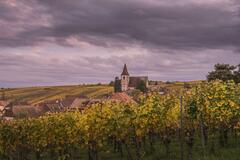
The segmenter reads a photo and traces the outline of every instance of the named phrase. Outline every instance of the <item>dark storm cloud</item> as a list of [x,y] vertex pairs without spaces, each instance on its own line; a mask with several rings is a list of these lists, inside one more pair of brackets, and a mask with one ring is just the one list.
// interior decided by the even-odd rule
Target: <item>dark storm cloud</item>
[[[53,31],[54,37],[62,38],[66,38],[72,35],[77,35],[94,44],[104,45],[103,40],[103,36],[106,40],[105,45],[115,45],[121,42],[134,43],[140,43],[147,46],[154,47],[179,48],[187,49],[194,48],[207,48],[230,47],[238,47],[240,44],[240,31],[239,10],[237,7],[237,1],[229,5],[219,3],[215,3],[207,5],[203,5],[192,3],[188,3],[184,5],[174,4],[173,0],[171,5],[158,4],[156,0],[154,4],[152,4],[145,1],[116,1],[104,0],[98,1],[94,0],[88,1],[59,1],[56,5],[55,1],[48,0],[46,1],[41,1],[51,12],[54,20],[53,25],[54,26]],[[168,1],[160,1],[166,3]],[[98,37],[93,39],[92,37]]]
[[[185,49],[211,48],[228,47],[238,47],[240,44],[240,26],[239,5],[239,1],[225,1],[213,3],[194,3],[194,1],[183,0],[177,1],[170,1],[166,0],[162,1],[152,1],[134,0],[130,1],[110,0],[73,0],[69,1],[61,0],[56,1],[52,0],[41,0],[28,3],[22,0],[22,5],[35,8],[29,17],[25,19],[20,19],[24,22],[23,29],[15,34],[14,38],[4,37],[0,39],[1,45],[8,46],[34,45],[52,38],[56,43],[67,44],[66,39],[72,36],[76,36],[81,38],[81,40],[86,41],[95,45],[106,46],[112,46],[134,44],[140,44],[150,48],[160,48],[158,47]],[[8,8],[1,4],[2,11],[0,13],[4,23],[16,19],[13,15],[21,14],[20,10],[14,10],[14,8]],[[28,21],[35,21],[45,15],[51,17],[48,22],[52,25],[47,26],[37,25],[28,25]]]
[[[46,29],[44,28],[48,28],[49,30],[50,24],[52,22],[49,21],[50,17],[49,13],[44,13],[46,12],[46,8],[44,6],[40,6],[36,1],[32,0],[22,0],[18,1],[12,0],[2,0],[0,3],[0,47],[14,47],[29,46],[33,46],[38,44],[44,39],[45,41],[48,37],[47,33],[45,35]],[[36,32],[33,34],[29,34],[26,32],[40,30],[42,31],[38,33]]]

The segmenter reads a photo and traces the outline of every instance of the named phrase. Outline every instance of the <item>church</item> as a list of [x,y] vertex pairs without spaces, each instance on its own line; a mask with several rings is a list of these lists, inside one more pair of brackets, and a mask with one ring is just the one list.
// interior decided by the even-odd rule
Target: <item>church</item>
[[120,77],[116,77],[115,79],[115,83],[118,83],[118,81],[121,85],[121,91],[124,91],[136,89],[139,85],[140,83],[144,83],[147,88],[148,86],[148,77],[146,76],[130,76],[130,75],[128,71],[126,63],[123,68],[123,70],[121,75],[121,79],[118,78]]

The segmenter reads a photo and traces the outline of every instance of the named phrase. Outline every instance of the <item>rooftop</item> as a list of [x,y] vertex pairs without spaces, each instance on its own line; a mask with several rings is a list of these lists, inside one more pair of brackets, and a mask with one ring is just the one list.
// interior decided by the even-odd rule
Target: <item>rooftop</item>
[[123,71],[121,75],[128,75],[129,77],[128,68],[127,70],[127,65],[125,63],[124,66]]

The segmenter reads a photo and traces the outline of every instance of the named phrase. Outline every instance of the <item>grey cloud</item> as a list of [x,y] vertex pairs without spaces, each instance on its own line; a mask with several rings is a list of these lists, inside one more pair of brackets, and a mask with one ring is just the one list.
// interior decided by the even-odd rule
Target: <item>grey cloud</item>
[[[240,0],[221,0],[217,1],[199,0],[147,0],[75,0],[12,0],[0,1],[0,86],[29,85],[38,84],[42,85],[49,84],[73,84],[102,81],[107,82],[120,73],[124,62],[128,64],[131,73],[138,75],[149,75],[151,79],[168,80],[181,80],[204,79],[207,72],[211,70],[213,65],[219,62],[237,64],[240,58]],[[36,55],[30,51],[35,47],[43,48],[42,52]],[[135,48],[134,52],[140,53],[135,55],[127,48]],[[69,55],[62,58],[61,54]],[[64,48],[59,52],[59,46]],[[147,52],[143,52],[144,48]]]
[[[168,1],[149,1],[155,3],[150,3],[140,0],[122,1],[118,0],[114,1],[106,0],[89,0],[91,1],[83,0],[79,1],[75,0],[68,1],[62,0],[57,1],[51,0],[40,0],[38,1],[33,1],[31,5],[24,3],[30,7],[35,7],[40,8],[28,19],[24,20],[27,25],[27,20],[32,20],[40,15],[48,15],[51,19],[51,26],[44,27],[40,25],[33,26],[24,26],[26,29],[16,35],[13,39],[4,38],[0,39],[1,44],[5,46],[35,45],[40,43],[51,37],[58,43],[63,45],[67,43],[66,39],[72,36],[78,36],[83,40],[93,44],[106,47],[124,46],[138,43],[149,48],[163,48],[190,49],[207,48],[238,47],[240,44],[240,30],[239,1],[228,1],[232,3],[215,3],[207,5],[201,4],[191,3],[186,0],[176,4],[173,0],[170,5],[165,5],[171,3]],[[19,14],[12,9],[7,12],[13,14]],[[2,17],[7,17],[7,14],[3,14]],[[184,5],[178,5],[182,3]]]
[[11,47],[32,46],[37,45],[42,39],[46,39],[47,35],[43,33],[39,33],[35,34],[37,36],[33,36],[30,34],[26,34],[31,30],[41,30],[45,31],[45,28],[50,28],[51,22],[50,23],[51,16],[46,12],[46,8],[44,6],[38,5],[38,3],[34,0],[22,0],[18,1],[14,0],[7,0],[5,1],[0,1],[0,47]]
[[1,72],[0,81],[0,86],[20,86],[24,85],[30,86],[34,84],[37,85],[46,85],[69,84],[73,84],[97,82],[102,82],[108,80],[111,75],[106,73],[102,68],[91,68],[91,65],[88,63],[79,63],[79,61],[69,60],[65,62],[61,62],[61,58],[51,59],[47,58],[43,56],[39,57],[22,55],[11,54],[1,55],[0,53],[0,74]]
[[[181,52],[181,55],[177,55],[173,56],[167,52],[157,54],[149,52],[148,54],[142,55],[143,54],[137,55],[113,55],[108,57],[92,56],[83,56],[80,58],[67,58],[63,60],[62,56],[57,56],[54,58],[50,58],[43,55],[37,55],[0,54],[0,86],[14,86],[47,85],[73,84],[97,82],[108,82],[116,76],[119,76],[122,70],[123,63],[127,63],[129,68],[130,75],[148,75],[150,79],[161,80],[183,80],[204,79],[208,71],[212,70],[215,63],[226,63],[235,64],[239,63],[240,55],[228,50],[205,50],[205,52],[197,51],[193,54],[189,51]],[[168,51],[175,54],[176,51]],[[127,49],[126,52],[130,52]],[[116,50],[115,53],[119,53]]]
[[[128,43],[140,43],[150,48],[154,47],[181,48],[185,49],[229,47],[238,47],[240,44],[240,39],[238,38],[240,34],[240,21],[239,16],[235,13],[239,10],[226,10],[226,8],[230,8],[234,6],[218,6],[212,5],[208,6],[191,4],[180,6],[171,5],[173,6],[158,6],[148,5],[142,1],[134,1],[131,3],[124,1],[92,1],[76,3],[60,3],[57,5],[47,1],[47,6],[52,10],[54,10],[53,15],[57,21],[53,21],[54,27],[53,33],[55,37],[67,37],[73,35],[78,35],[91,43],[103,45],[102,42],[103,41],[102,37],[106,37],[110,39],[106,43],[118,43],[124,41]],[[91,39],[91,36],[99,37],[96,39]]]
[[[215,63],[224,63],[237,64],[239,63],[240,55],[235,55],[235,53],[227,50],[223,51],[219,50],[205,50],[205,53],[201,51],[196,51],[194,55],[190,52],[183,52],[179,55],[172,56],[167,53],[160,53],[158,54],[150,53],[147,55],[123,56],[112,56],[108,58],[90,57],[86,58],[86,62],[87,61],[92,64],[100,64],[98,67],[101,68],[101,64],[107,64],[109,65],[107,67],[115,76],[119,76],[122,70],[123,61],[128,64],[130,74],[137,75],[149,75],[150,79],[163,80],[180,80],[184,81],[186,80],[201,79],[205,79],[208,72],[212,70]],[[106,70],[106,68],[102,69]]]

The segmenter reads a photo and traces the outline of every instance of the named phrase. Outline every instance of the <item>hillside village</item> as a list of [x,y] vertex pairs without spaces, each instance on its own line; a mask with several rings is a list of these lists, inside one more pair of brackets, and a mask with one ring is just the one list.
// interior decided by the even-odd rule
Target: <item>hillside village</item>
[[[160,94],[164,94],[173,88],[184,87],[189,87],[185,83],[179,82],[171,83],[169,82],[149,81],[148,76],[130,76],[126,63],[120,76],[121,78],[115,76],[114,86],[96,86],[94,88],[103,87],[99,91],[101,96],[87,96],[84,94],[68,95],[64,95],[60,98],[52,98],[48,99],[48,97],[53,97],[53,95],[48,95],[45,99],[38,102],[30,101],[24,101],[24,97],[21,97],[16,100],[6,98],[4,101],[3,98],[0,102],[0,116],[6,119],[20,118],[31,117],[37,117],[42,115],[48,112],[54,112],[77,111],[82,111],[93,104],[106,102],[107,101],[115,101],[123,103],[137,103],[136,100],[135,95],[143,94],[143,92],[149,92],[156,91]],[[85,93],[91,90],[94,86],[91,86],[92,88],[86,89]],[[115,88],[105,91],[107,87]],[[73,90],[79,86],[73,87],[68,90]],[[141,86],[143,86],[145,90],[141,91]],[[47,95],[49,88],[45,94]],[[91,93],[92,95],[97,94],[95,93]],[[41,95],[36,95],[35,97],[40,96]],[[85,90],[82,87],[81,90]],[[47,88],[42,89],[46,90]]]
[[18,104],[13,102],[7,101],[0,101],[0,116],[1,116],[6,119],[20,118],[33,117],[37,117],[42,115],[48,112],[55,112],[76,111],[82,111],[86,108],[92,105],[97,103],[110,102],[132,103],[136,103],[135,102],[132,97],[123,92],[118,92],[120,93],[111,93],[108,97],[98,98],[100,99],[95,98],[79,97],[72,96],[74,97],[67,97],[63,99],[52,100],[50,101],[45,101],[41,103],[34,105],[29,104],[25,103],[20,103]]

